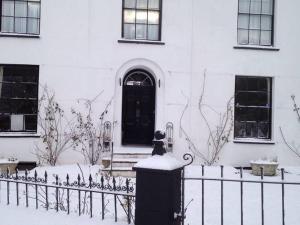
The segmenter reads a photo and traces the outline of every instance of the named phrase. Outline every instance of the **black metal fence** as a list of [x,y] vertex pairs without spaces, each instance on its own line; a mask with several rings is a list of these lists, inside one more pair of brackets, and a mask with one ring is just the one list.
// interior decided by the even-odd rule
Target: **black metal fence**
[[105,175],[100,176],[98,182],[89,175],[87,183],[83,176],[78,175],[77,180],[71,182],[68,174],[63,182],[57,175],[49,179],[47,171],[44,173],[43,177],[39,177],[36,171],[32,177],[27,170],[22,174],[17,171],[11,175],[7,169],[6,173],[0,173],[0,197],[5,196],[0,202],[8,205],[15,204],[20,207],[21,203],[27,207],[44,208],[47,210],[65,211],[67,215],[74,211],[79,215],[88,214],[92,218],[95,214],[95,209],[101,209],[99,215],[103,220],[107,211],[113,212],[115,222],[117,222],[119,213],[126,217],[128,224],[134,222],[133,211],[135,199],[135,193],[134,183],[129,179],[116,178]]
[[[214,216],[217,217],[219,216],[219,224],[224,225],[224,215],[226,212],[226,208],[224,208],[224,184],[233,183],[239,184],[238,191],[235,195],[238,195],[239,201],[239,210],[240,216],[236,215],[235,219],[241,220],[235,224],[245,225],[243,224],[248,224],[244,219],[244,214],[248,214],[251,213],[245,210],[244,202],[247,194],[244,189],[247,184],[251,183],[258,184],[259,188],[259,195],[253,197],[259,199],[259,205],[256,205],[256,208],[260,208],[260,223],[255,223],[258,224],[265,225],[265,212],[270,208],[265,208],[265,185],[277,185],[281,189],[279,196],[272,196],[275,198],[280,198],[280,215],[281,219],[280,224],[285,225],[286,223],[286,187],[289,186],[299,187],[299,194],[300,190],[300,182],[292,182],[285,180],[285,170],[283,169],[280,170],[280,179],[277,181],[266,179],[263,174],[264,174],[263,168],[261,168],[260,173],[261,175],[259,180],[245,179],[244,176],[244,172],[242,168],[238,171],[239,175],[239,179],[228,179],[224,177],[224,167],[220,165],[220,177],[216,178],[215,177],[211,178],[205,176],[205,167],[201,166],[201,177],[187,177],[185,174],[186,167],[183,171],[182,180],[182,209],[181,216],[183,214],[182,225],[184,225],[187,215],[186,211],[189,210],[185,204],[185,200],[187,181],[198,181],[198,187],[201,193],[200,202],[201,200],[201,209],[197,207],[197,216],[201,215],[201,222],[197,224],[205,225],[206,209],[208,201],[214,198],[218,198],[218,205],[216,210],[215,208]],[[206,185],[209,181],[213,181],[219,183],[219,187],[218,196],[213,196],[208,199]],[[293,206],[290,206],[289,209],[293,208]],[[219,210],[220,214],[216,214]],[[300,196],[295,196],[296,199]]]

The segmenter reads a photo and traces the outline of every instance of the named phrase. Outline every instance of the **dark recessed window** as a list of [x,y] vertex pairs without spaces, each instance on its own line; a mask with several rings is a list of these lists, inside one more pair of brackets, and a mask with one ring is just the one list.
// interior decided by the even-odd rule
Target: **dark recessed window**
[[237,76],[235,86],[235,109],[234,130],[234,134],[235,138],[244,138],[267,139],[271,139],[271,122],[272,100],[272,78],[266,77],[255,77]]
[[161,8],[162,0],[123,0],[123,20],[122,33],[122,37],[126,39],[142,40],[146,40],[159,41],[161,36]]
[[238,19],[238,44],[245,45],[251,45],[272,46],[273,44],[273,33],[274,27],[273,29],[274,17],[274,0],[239,0]]
[[0,132],[37,132],[37,122],[38,100],[38,86],[39,66],[30,66],[8,65],[0,65]]
[[6,33],[30,34],[35,34],[35,35],[40,33],[40,0],[0,0],[0,9],[1,15],[0,19],[1,21],[0,25],[1,29],[1,32]]

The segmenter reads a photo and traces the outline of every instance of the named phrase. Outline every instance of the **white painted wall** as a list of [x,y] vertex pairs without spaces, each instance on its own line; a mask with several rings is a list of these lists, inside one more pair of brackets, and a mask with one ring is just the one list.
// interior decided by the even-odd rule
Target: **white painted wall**
[[[113,95],[114,101],[110,109],[110,120],[117,121],[115,131],[115,146],[120,149],[122,87],[119,86],[119,81],[131,68],[142,67],[152,72],[156,80],[161,80],[161,88],[157,87],[156,128],[163,129],[166,122],[173,121],[175,139],[174,152],[179,158],[187,150],[187,146],[179,131],[179,119],[187,99],[184,95],[190,100],[190,106],[183,121],[185,127],[198,147],[205,152],[207,132],[199,116],[197,105],[202,85],[203,71],[207,70],[207,81],[205,101],[219,111],[223,111],[227,100],[234,95],[234,85],[235,75],[273,76],[274,80],[273,97],[273,144],[241,144],[230,142],[225,147],[220,159],[220,163],[235,165],[248,165],[250,160],[266,156],[271,157],[278,156],[280,163],[286,165],[299,165],[300,161],[284,146],[278,127],[283,127],[289,140],[299,141],[300,125],[295,114],[292,110],[291,93],[295,94],[300,102],[300,69],[297,64],[300,57],[300,31],[298,27],[300,2],[296,0],[285,1],[277,0],[275,14],[275,47],[281,51],[270,51],[235,49],[237,37],[237,14],[238,0],[163,0],[162,41],[166,45],[153,45],[117,43],[121,36],[122,0],[90,0],[86,1],[72,0],[42,0],[41,34],[39,39],[4,37],[0,37],[0,64],[31,64],[40,65],[40,82],[54,89],[58,100],[67,112],[72,107],[76,107],[77,98],[94,98],[101,90],[105,90],[96,103],[95,113],[99,113]],[[0,138],[0,157],[14,156],[22,160],[34,160],[33,150],[35,144],[39,139],[35,137],[23,138],[6,137],[3,134]],[[82,160],[81,156],[71,150],[64,153],[59,163],[69,163]]]

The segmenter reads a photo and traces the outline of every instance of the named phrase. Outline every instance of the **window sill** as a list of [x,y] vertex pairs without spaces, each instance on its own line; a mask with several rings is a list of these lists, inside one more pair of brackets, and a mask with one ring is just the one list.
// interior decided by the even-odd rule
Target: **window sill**
[[17,133],[11,132],[3,132],[1,133],[0,134],[0,138],[40,138],[40,135],[36,133],[32,133],[20,132],[15,132]]
[[126,39],[125,39],[118,40],[118,43],[123,43],[138,44],[145,44],[160,45],[165,45],[165,43],[160,41],[156,41],[140,40],[132,40]]
[[234,49],[241,49],[254,50],[258,50],[273,51],[280,51],[280,49],[278,48],[276,48],[272,46],[263,46],[251,45],[253,46],[249,45],[236,45],[238,46],[233,46]]
[[271,140],[264,140],[258,139],[247,138],[243,139],[234,139],[233,141],[234,143],[249,144],[275,144],[275,142]]
[[25,34],[9,33],[1,33],[0,31],[0,37],[8,37],[23,38],[40,38],[40,35],[29,34]]

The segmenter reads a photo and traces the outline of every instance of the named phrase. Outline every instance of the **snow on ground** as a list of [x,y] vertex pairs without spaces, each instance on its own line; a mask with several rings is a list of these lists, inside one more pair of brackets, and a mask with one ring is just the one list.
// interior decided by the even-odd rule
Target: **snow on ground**
[[[104,221],[101,220],[101,207],[95,206],[94,216],[91,220],[88,215],[78,217],[78,209],[76,209],[76,205],[78,197],[76,192],[72,194],[73,208],[70,215],[66,215],[66,211],[61,211],[57,213],[52,209],[47,212],[44,208],[35,209],[34,199],[30,199],[30,207],[26,208],[24,202],[24,192],[21,198],[19,207],[14,206],[16,205],[13,193],[13,185],[11,185],[11,203],[8,207],[6,204],[6,183],[2,182],[0,185],[0,224],[7,225],[81,225],[92,224],[114,225],[127,225],[126,216],[118,204],[118,213],[119,223],[114,223],[114,206],[111,197],[106,197],[107,208]],[[254,225],[261,224],[261,185],[256,183],[244,183],[244,225]],[[76,180],[78,175],[83,176],[87,179],[90,173],[93,179],[99,181],[101,174],[99,166],[86,166],[68,165],[70,166],[46,167],[42,167],[35,169],[41,178],[44,173],[47,169],[49,179],[52,183],[56,174],[64,181],[68,172],[71,181]],[[281,198],[281,184],[264,184],[265,220],[265,225],[282,225]],[[224,181],[224,225],[240,225],[240,183],[228,182]],[[197,225],[201,224],[201,213],[202,209],[201,204],[201,180],[187,180],[185,184],[185,204],[190,203],[187,209],[186,225]],[[204,211],[205,225],[220,225],[220,181],[205,181],[205,206]],[[285,185],[286,225],[300,225],[300,185]],[[300,182],[300,167],[286,167],[285,180],[291,182]],[[201,177],[201,166],[188,166],[185,171],[185,177],[190,178]],[[224,167],[224,178],[233,179],[239,179],[240,176],[239,171],[231,167]],[[216,178],[220,178],[220,167],[205,167],[205,177]],[[253,176],[249,171],[244,171],[244,180],[260,180],[261,178],[257,176]],[[281,177],[278,169],[278,175],[273,177],[265,177],[264,179],[270,181],[280,181]],[[94,204],[100,203],[100,196],[94,196]],[[28,190],[34,194],[34,187]],[[33,176],[34,171],[30,171],[30,176]],[[124,182],[124,179],[118,178],[120,182]]]
[[[205,202],[204,211],[205,225],[216,225],[220,224],[221,207],[221,186],[220,181],[205,181],[204,192],[205,190]],[[244,183],[244,224],[251,225],[261,224],[261,184],[255,183]],[[264,184],[264,191],[265,225],[282,225],[281,199],[281,184]],[[240,183],[224,182],[224,224],[233,225],[241,225],[240,200]],[[202,211],[201,200],[201,180],[189,180],[186,182],[185,203],[191,202],[187,210],[187,217],[186,224],[193,225],[201,224]],[[300,225],[300,185],[285,185],[286,225]],[[300,168],[286,168],[285,180],[292,182],[300,182]],[[224,167],[224,178],[231,179],[239,179],[240,176],[239,171],[231,167]],[[205,167],[205,177],[212,178],[220,178],[220,167]],[[201,177],[201,167],[191,166],[186,169],[186,177]],[[259,180],[262,178],[253,175],[248,171],[244,171],[244,180]],[[263,178],[269,181],[280,181],[281,179],[279,172],[276,176]]]
[[8,206],[2,203],[0,206],[0,224],[3,225],[113,225],[111,224],[118,225],[126,225],[126,222],[119,222],[115,223],[114,221],[110,219],[102,220],[98,218],[90,218],[87,216],[67,215],[64,213],[56,213],[55,211],[51,211],[47,212],[44,210],[39,209],[37,210],[30,208],[18,207],[12,206]]

